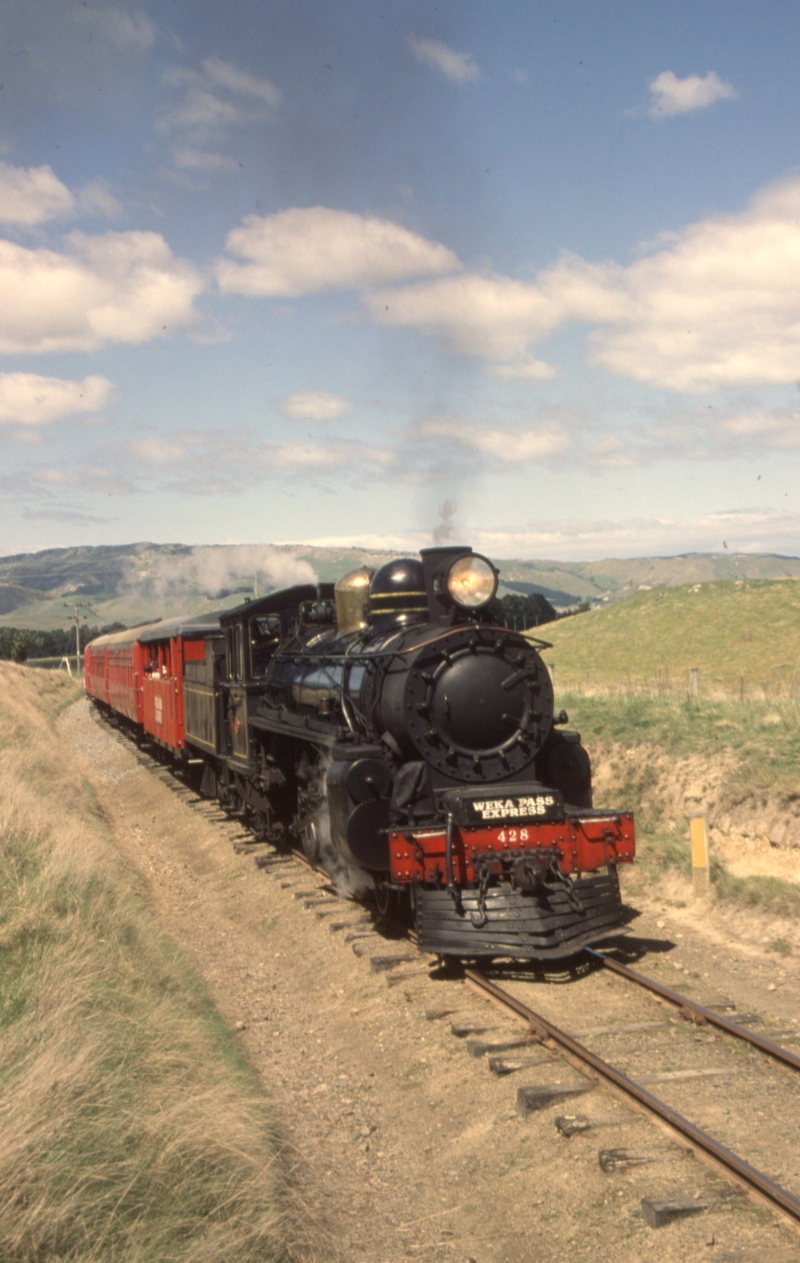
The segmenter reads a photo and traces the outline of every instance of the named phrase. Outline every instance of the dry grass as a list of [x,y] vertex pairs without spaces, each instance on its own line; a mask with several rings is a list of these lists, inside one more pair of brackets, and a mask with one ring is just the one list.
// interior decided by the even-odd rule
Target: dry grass
[[110,851],[105,824],[87,785],[79,780],[53,733],[54,718],[80,691],[67,677],[0,663],[0,1256],[7,1263],[55,1260],[209,1263],[287,1258],[287,1184],[268,1110],[254,1078],[191,969],[160,932],[135,891],[135,882]]

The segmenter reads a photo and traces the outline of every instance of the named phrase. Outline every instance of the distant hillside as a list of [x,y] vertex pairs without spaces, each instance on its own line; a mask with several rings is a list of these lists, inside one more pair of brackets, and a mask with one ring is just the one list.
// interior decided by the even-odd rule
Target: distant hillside
[[544,653],[545,660],[553,668],[557,689],[652,689],[665,692],[686,692],[691,668],[698,668],[701,693],[737,694],[744,683],[745,695],[795,696],[800,680],[800,582],[785,580],[730,580],[639,592],[624,601],[567,618],[540,630],[553,647]]
[[[260,594],[297,582],[329,581],[362,564],[378,566],[394,554],[357,548],[340,549],[303,545],[228,545],[193,547],[180,544],[159,545],[143,542],[129,545],[67,548],[0,558],[0,625],[46,630],[66,625],[69,607],[81,602],[95,626],[117,622],[133,625],[150,619],[231,606],[252,595],[257,585]],[[557,608],[575,607],[582,602],[614,602],[642,589],[739,579],[748,580],[800,577],[800,558],[726,553],[720,554],[690,554],[666,558],[614,559],[585,563],[566,563],[512,559],[495,561],[501,572],[501,594],[541,593]]]
[[501,563],[505,580],[532,583],[548,596],[547,589],[571,594],[573,601],[614,600],[641,589],[711,582],[720,580],[800,578],[800,558],[768,554],[724,554],[692,553],[666,557],[611,559],[582,563],[563,563],[507,560]]

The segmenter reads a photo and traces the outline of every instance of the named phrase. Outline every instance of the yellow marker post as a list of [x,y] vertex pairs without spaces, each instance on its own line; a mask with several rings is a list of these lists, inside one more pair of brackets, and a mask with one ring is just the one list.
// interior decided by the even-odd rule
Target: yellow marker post
[[710,892],[710,866],[708,833],[705,816],[696,816],[691,819],[690,830],[692,853],[692,865],[693,891],[696,898],[706,897]]

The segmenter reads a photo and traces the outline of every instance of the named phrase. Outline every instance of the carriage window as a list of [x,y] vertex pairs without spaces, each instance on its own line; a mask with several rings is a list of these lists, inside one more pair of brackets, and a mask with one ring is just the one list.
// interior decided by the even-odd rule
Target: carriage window
[[251,674],[253,678],[262,678],[266,675],[270,659],[280,640],[280,619],[274,616],[251,617],[249,624]]

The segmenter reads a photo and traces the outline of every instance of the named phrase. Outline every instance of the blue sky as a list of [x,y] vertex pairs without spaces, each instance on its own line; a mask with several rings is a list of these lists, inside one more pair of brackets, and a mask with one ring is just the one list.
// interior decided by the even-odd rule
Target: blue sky
[[800,11],[795,4],[503,3],[212,3],[208,0],[109,5],[91,0],[0,0],[0,551],[150,539],[194,544],[323,541],[403,548],[428,544],[444,510],[454,536],[501,556],[573,559],[703,550],[800,552],[800,147],[797,60]]

